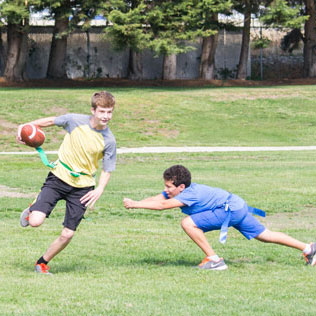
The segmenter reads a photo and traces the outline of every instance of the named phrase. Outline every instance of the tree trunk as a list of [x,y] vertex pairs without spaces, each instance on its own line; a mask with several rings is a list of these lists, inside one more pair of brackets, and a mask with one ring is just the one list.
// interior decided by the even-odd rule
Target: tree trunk
[[57,13],[55,15],[55,25],[52,40],[47,73],[47,78],[67,78],[66,71],[66,59],[67,45],[68,29],[69,21],[68,17]]
[[22,81],[27,79],[25,71],[26,62],[27,54],[27,34],[23,30],[22,25],[12,24],[8,23],[7,28],[7,38],[8,44],[7,55],[4,72],[4,76],[7,80],[12,81]]
[[309,15],[309,19],[305,23],[304,49],[304,77],[316,77],[316,22],[315,15],[316,13],[314,0],[305,0],[306,11],[306,15]]
[[128,74],[128,78],[134,80],[139,80],[143,78],[143,69],[142,58],[142,54],[143,53],[135,51],[131,47],[129,57]]
[[[200,66],[200,78],[203,79],[210,80],[215,78],[215,55],[217,47],[218,41],[218,31],[216,34],[212,35],[209,37],[204,37],[202,40],[202,48]],[[218,22],[218,14],[214,14],[211,18],[214,23]]]
[[242,35],[242,40],[240,56],[238,65],[237,70],[237,79],[246,79],[247,77],[247,69],[249,53],[250,34],[251,18],[251,5],[249,1],[246,1],[246,6],[244,14],[244,25]]
[[202,50],[200,68],[200,78],[203,79],[210,80],[215,78],[215,56],[218,40],[218,33],[214,34],[216,35],[210,35],[212,36],[203,38],[202,45]]
[[0,76],[1,76],[4,70],[5,64],[4,65],[5,58],[5,54],[3,42],[2,37],[2,31],[0,26]]
[[164,55],[163,62],[163,72],[162,79],[165,80],[172,80],[176,79],[176,74],[177,60],[177,56],[176,54],[173,54],[169,55]]

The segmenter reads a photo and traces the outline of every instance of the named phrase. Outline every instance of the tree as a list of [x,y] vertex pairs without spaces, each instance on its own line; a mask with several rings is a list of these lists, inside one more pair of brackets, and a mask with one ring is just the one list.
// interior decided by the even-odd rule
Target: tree
[[5,55],[4,46],[2,38],[2,29],[0,25],[0,70],[4,69],[5,64],[4,63],[5,59]]
[[[311,0],[297,1],[274,0],[268,8],[262,18],[263,22],[267,25],[270,25],[275,27],[282,26],[292,30],[287,36],[296,36],[296,39],[302,38],[304,43],[304,59],[303,72],[305,77],[316,77],[316,18],[315,1]],[[302,34],[298,37],[298,32],[301,28],[304,23],[304,37]],[[284,46],[284,39],[283,44]]]
[[26,1],[16,0],[7,0],[0,3],[0,18],[6,20],[7,34],[7,44],[8,42],[7,55],[4,70],[4,76],[7,80],[14,81],[21,81],[26,79],[25,66],[28,51],[27,42],[27,32],[29,16],[29,5],[32,4]]
[[71,11],[72,7],[70,1],[65,1],[62,3],[58,2],[59,6],[57,6],[55,2],[56,6],[51,8],[55,21],[55,23],[53,32],[48,66],[47,73],[47,78],[67,78],[66,69],[67,38],[69,33],[69,20],[72,12]]
[[304,69],[303,67],[305,77],[316,77],[316,17],[315,0],[305,0],[306,14],[308,16],[308,20],[305,22],[304,33]]
[[[214,79],[215,75],[215,57],[218,41],[218,31],[216,31],[216,33],[209,36],[205,37],[202,38],[202,50],[201,54],[200,71],[200,78],[205,79]],[[217,23],[218,21],[218,14],[214,14],[212,18],[213,23]]]
[[[136,46],[138,45],[132,45],[129,49],[129,54],[128,73],[127,77],[134,80],[138,80],[143,78],[143,70],[142,55],[142,51]],[[132,10],[136,9],[137,7],[140,3],[140,1],[136,0],[126,1],[127,7],[128,7]]]
[[238,79],[247,79],[247,68],[249,51],[250,41],[251,15],[259,10],[259,6],[262,1],[258,0],[253,1],[251,0],[246,0],[242,1],[237,1],[234,5],[234,10],[244,15],[243,23],[242,36],[242,40],[239,61],[237,68],[237,72],[236,77]]
[[244,19],[242,35],[241,51],[240,52],[239,62],[237,68],[237,79],[246,79],[247,77],[247,72],[248,56],[249,52],[250,34],[251,21],[252,5],[251,0],[245,0],[244,3]]
[[242,1],[235,1],[233,9],[244,15],[243,23],[242,36],[242,40],[239,61],[237,68],[237,72],[236,77],[238,79],[247,79],[247,67],[249,51],[250,43],[251,15],[260,16],[261,9],[269,5],[273,0],[244,0]]
[[138,53],[146,49],[151,49],[156,56],[163,56],[163,79],[174,79],[176,75],[176,55],[194,49],[194,47],[188,43],[194,40],[199,36],[208,36],[213,32],[206,28],[199,19],[202,15],[200,1],[196,0],[175,0],[177,1],[164,0],[154,1],[144,0],[142,1],[135,1],[131,7],[130,1],[126,2],[124,10],[115,10],[110,13],[109,18],[112,25],[106,29],[106,33],[112,41],[114,46],[118,49],[129,47]]
[[62,0],[58,1],[52,0],[41,0],[36,7],[37,10],[48,10],[50,17],[55,20],[48,65],[47,73],[47,77],[52,78],[67,78],[66,69],[67,40],[70,33],[77,28],[82,28],[86,30],[90,27],[90,23],[93,18],[100,13],[105,14],[110,6],[109,1],[93,0]]
[[209,34],[202,35],[202,49],[200,67],[200,78],[209,80],[215,78],[215,57],[218,41],[218,31],[224,27],[224,25],[218,22],[218,18],[219,14],[229,14],[232,6],[232,1],[212,0],[204,0],[198,2],[197,7],[196,14],[195,14],[198,19],[197,23],[199,23],[202,30],[207,30]]

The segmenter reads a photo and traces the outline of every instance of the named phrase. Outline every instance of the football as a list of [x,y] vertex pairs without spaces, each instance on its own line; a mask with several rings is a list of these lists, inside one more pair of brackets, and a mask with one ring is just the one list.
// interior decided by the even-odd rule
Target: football
[[44,143],[45,139],[45,134],[41,128],[33,124],[25,124],[22,128],[20,133],[21,139],[24,143],[25,142],[28,146],[36,148],[40,146]]

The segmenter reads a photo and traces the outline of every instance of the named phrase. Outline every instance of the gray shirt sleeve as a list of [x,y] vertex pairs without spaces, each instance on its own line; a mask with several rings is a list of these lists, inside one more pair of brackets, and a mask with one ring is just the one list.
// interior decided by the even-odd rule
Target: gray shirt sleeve
[[56,125],[62,127],[69,133],[71,133],[73,129],[75,129],[77,126],[85,124],[89,124],[90,115],[78,114],[70,113],[68,114],[62,115],[55,118],[54,123]]
[[115,170],[116,164],[116,141],[114,135],[108,130],[106,134],[104,136],[105,145],[103,153],[103,170],[107,172],[111,172]]

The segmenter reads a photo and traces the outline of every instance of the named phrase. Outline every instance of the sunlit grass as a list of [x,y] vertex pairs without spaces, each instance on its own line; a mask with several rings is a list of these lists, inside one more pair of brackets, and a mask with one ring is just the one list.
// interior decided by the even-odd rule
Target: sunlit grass
[[[226,88],[110,88],[107,89],[116,97],[117,105],[113,119],[110,126],[116,137],[119,147],[154,146],[261,146],[310,145],[314,143],[314,136],[316,132],[316,107],[315,103],[316,91],[313,86],[284,86],[280,87]],[[27,150],[14,142],[17,124],[45,116],[59,115],[67,112],[90,113],[90,98],[93,93],[107,87],[98,87],[86,89],[31,89],[1,88],[0,93],[0,150]],[[44,149],[56,150],[63,136],[63,132],[55,127],[46,129],[47,138]]]
[[[293,249],[244,239],[236,230],[230,229],[226,246],[218,242],[219,232],[208,233],[207,237],[219,255],[224,257],[230,269],[222,272],[200,271],[194,268],[204,256],[181,229],[180,222],[183,216],[179,210],[154,211],[146,210],[124,210],[121,199],[125,196],[137,199],[162,192],[162,171],[173,163],[182,163],[191,169],[194,181],[224,188],[242,196],[252,205],[265,209],[268,215],[265,220],[259,219],[270,229],[283,231],[305,242],[315,240],[316,236],[312,218],[315,211],[315,161],[313,152],[264,153],[119,155],[118,166],[106,190],[93,211],[89,211],[69,246],[50,262],[53,277],[37,276],[33,271],[34,262],[61,231],[64,212],[64,203],[59,203],[50,218],[39,228],[20,228],[18,222],[20,211],[32,198],[0,197],[0,237],[2,241],[0,249],[0,310],[2,315],[171,315],[284,315],[313,315],[316,305],[313,295],[315,269],[305,265],[301,254]],[[17,192],[33,193],[39,189],[48,170],[41,164],[38,157],[0,157],[1,169],[0,184],[8,188],[15,188]]]

